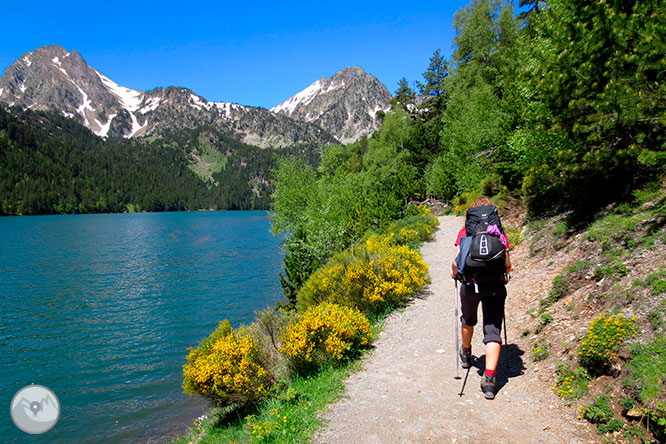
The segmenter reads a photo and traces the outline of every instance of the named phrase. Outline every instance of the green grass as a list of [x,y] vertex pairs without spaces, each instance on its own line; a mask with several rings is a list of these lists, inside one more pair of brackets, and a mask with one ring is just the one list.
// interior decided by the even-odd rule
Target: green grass
[[552,284],[551,291],[547,297],[539,300],[541,309],[549,307],[562,298],[568,293],[569,289],[569,285],[564,276],[558,275],[553,279]]
[[577,274],[580,273],[586,272],[589,268],[591,264],[588,260],[582,260],[580,261],[579,261],[575,264],[566,268],[567,273]]
[[658,335],[649,344],[634,346],[629,368],[631,372],[633,385],[638,391],[638,398],[641,402],[649,407],[653,406],[657,403],[666,399],[666,336],[662,335]]
[[360,369],[360,361],[352,361],[337,367],[329,367],[314,375],[303,377],[297,377],[289,384],[289,388],[273,394],[254,411],[240,414],[236,412],[224,416],[224,412],[210,412],[210,417],[199,427],[193,427],[189,434],[171,444],[186,444],[192,441],[202,444],[229,443],[272,443],[276,444],[303,443],[311,439],[316,430],[324,424],[319,415],[329,404],[340,398],[344,389],[344,381],[351,372]]

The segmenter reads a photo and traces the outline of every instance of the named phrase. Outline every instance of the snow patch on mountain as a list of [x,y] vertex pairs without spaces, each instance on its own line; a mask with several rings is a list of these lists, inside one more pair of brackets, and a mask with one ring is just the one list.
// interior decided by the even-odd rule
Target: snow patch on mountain
[[95,121],[101,129],[96,134],[102,137],[106,137],[110,128],[111,123],[113,120],[117,115],[118,114],[111,114],[107,123],[103,124],[96,119],[95,120]]
[[151,97],[148,101],[144,103],[144,106],[138,111],[142,114],[146,114],[147,112],[151,112],[158,108],[161,103],[162,103],[162,99],[159,97]]
[[306,105],[309,103],[322,91],[323,87],[321,80],[317,80],[305,89],[287,100],[270,109],[271,112],[278,113],[285,110],[290,116],[298,106],[302,104]]
[[27,67],[30,67],[32,63],[32,62],[28,56],[25,56],[23,59],[23,60]]
[[119,85],[95,69],[95,71],[108,91],[116,96],[126,110],[131,113],[139,109],[143,100],[144,93],[143,92],[127,88]]
[[132,129],[130,133],[124,136],[126,138],[130,138],[134,136],[140,131],[146,128],[148,124],[148,120],[145,121],[143,125],[140,125],[136,117],[133,112],[130,112],[130,114],[132,122]]
[[191,106],[196,109],[200,110],[204,108],[209,109],[213,106],[212,105],[204,99],[203,102],[200,97],[193,93],[191,93],[190,96],[190,106]]
[[372,110],[368,111],[368,113],[372,119],[375,119],[376,117],[376,113],[381,110],[382,111],[386,112],[390,110],[390,107],[387,107],[377,106]]
[[63,65],[62,64],[61,61],[60,61],[58,56],[57,56],[53,58],[52,57],[52,61],[59,66]]

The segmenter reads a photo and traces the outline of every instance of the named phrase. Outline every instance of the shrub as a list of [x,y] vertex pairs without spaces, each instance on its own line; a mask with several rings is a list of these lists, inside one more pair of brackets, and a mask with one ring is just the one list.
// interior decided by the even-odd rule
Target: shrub
[[240,406],[255,403],[268,392],[272,384],[272,377],[262,364],[261,354],[254,338],[248,335],[237,335],[230,326],[229,321],[223,321],[210,336],[202,341],[199,347],[190,349],[187,359],[188,363],[183,366],[183,387],[186,393],[195,394],[208,398],[217,406],[227,406],[233,404]]
[[301,310],[327,301],[357,308],[367,313],[375,313],[404,302],[414,295],[417,290],[428,282],[427,265],[422,261],[419,253],[403,245],[392,245],[391,236],[379,236],[373,235],[368,238],[363,246],[357,248],[352,252],[346,251],[335,256],[323,267],[318,270],[308,279],[298,295],[298,303]]
[[545,360],[549,356],[548,343],[546,340],[541,340],[534,344],[532,354],[532,358],[534,362]]
[[551,314],[547,312],[543,312],[542,314],[541,312],[540,318],[541,324],[545,326],[551,322],[552,322],[553,318],[552,314]]
[[353,308],[341,306],[333,303],[324,303],[308,309],[295,323],[290,326],[282,339],[284,345],[280,351],[288,356],[297,371],[306,371],[318,368],[330,362],[336,362],[354,355],[363,346],[368,345],[371,338],[370,324],[367,318],[359,311]]
[[633,322],[636,318],[626,319],[622,314],[614,315],[603,314],[591,322],[587,332],[580,345],[578,353],[581,365],[593,373],[602,373],[608,370],[612,361],[616,359],[616,353],[622,344],[627,338],[632,337],[636,334],[636,329]]
[[587,392],[590,379],[589,375],[584,368],[579,367],[572,371],[565,365],[558,368],[553,389],[557,395],[564,399],[568,400],[581,398]]
[[505,232],[511,248],[515,248],[518,245],[523,241],[523,235],[522,231],[520,227],[510,227],[505,227]]
[[650,288],[651,292],[654,296],[658,296],[666,292],[666,270],[663,266],[658,271],[651,273],[646,277],[645,282]]
[[585,272],[589,269],[590,265],[590,262],[586,260],[582,260],[580,261],[579,261],[575,264],[566,268],[566,271],[569,273],[576,274],[580,273]]
[[618,258],[610,263],[596,266],[594,270],[594,278],[598,281],[605,277],[610,276],[614,276],[621,277],[626,275],[628,271],[626,266],[622,263],[621,259]]
[[608,396],[602,395],[594,400],[594,401],[582,407],[581,412],[582,417],[594,424],[597,424],[597,433],[601,434],[613,432],[622,429],[624,425],[620,419],[614,417],[614,413],[610,405]]

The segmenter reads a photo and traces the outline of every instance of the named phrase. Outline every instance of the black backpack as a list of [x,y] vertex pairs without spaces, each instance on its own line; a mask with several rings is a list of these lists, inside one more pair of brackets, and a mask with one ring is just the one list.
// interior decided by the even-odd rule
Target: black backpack
[[484,282],[501,281],[506,270],[505,266],[506,254],[504,245],[496,234],[487,233],[488,226],[496,225],[501,233],[503,231],[497,208],[491,205],[479,207],[475,207],[468,209],[465,222],[466,236],[461,239],[459,253],[456,259],[458,270],[458,278],[462,281]]

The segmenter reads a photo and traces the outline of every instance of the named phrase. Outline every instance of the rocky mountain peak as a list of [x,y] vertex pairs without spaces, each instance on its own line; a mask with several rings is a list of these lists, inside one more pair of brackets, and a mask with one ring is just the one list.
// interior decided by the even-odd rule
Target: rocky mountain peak
[[379,128],[381,124],[376,115],[377,111],[390,109],[389,102],[391,95],[387,88],[373,76],[367,73],[359,66],[344,68],[329,79],[323,78],[316,81],[304,90],[271,109],[274,113],[285,115],[298,120],[316,124],[320,126],[335,136],[340,142],[349,143],[371,134]]
[[262,147],[312,143],[351,142],[371,133],[379,127],[380,123],[375,115],[378,110],[388,109],[391,95],[383,84],[357,66],[343,69],[329,79],[321,78],[303,91],[272,110],[224,102],[210,102],[186,88],[175,87],[159,88],[144,92],[122,86],[87,64],[80,53],[50,44],[23,55],[10,66],[0,78],[0,101],[10,106],[16,105],[26,109],[53,111],[78,121],[102,137],[134,137],[151,134],[160,135],[184,128],[194,128],[205,125],[233,134],[243,142]]

